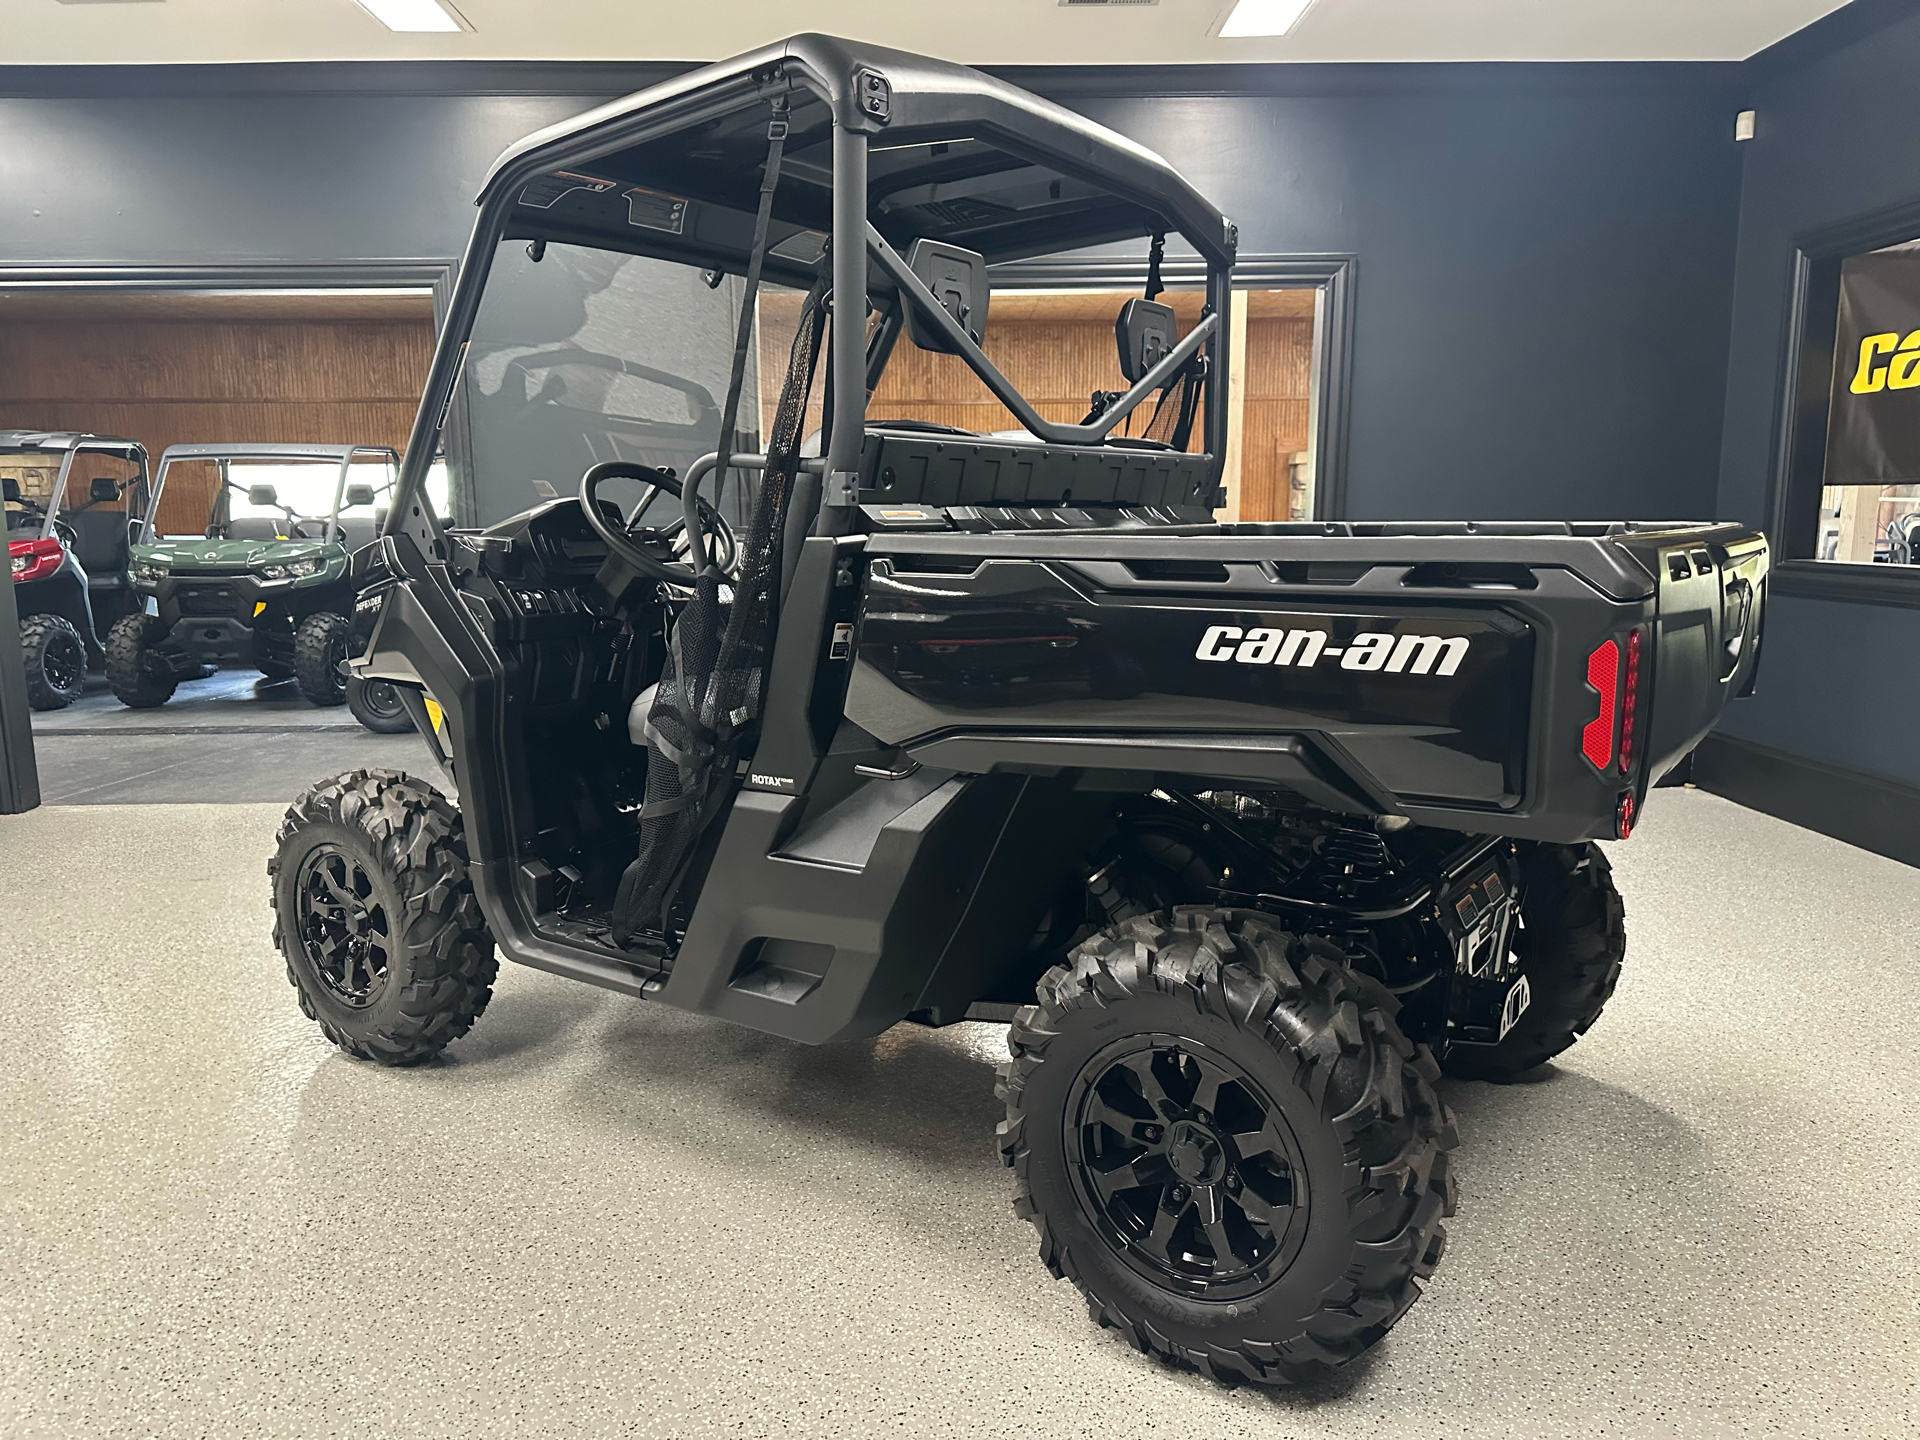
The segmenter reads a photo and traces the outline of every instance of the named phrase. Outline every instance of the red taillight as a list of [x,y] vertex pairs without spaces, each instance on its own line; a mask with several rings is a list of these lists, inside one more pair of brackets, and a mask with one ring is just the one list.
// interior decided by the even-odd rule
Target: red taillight
[[63,550],[59,540],[52,537],[9,542],[10,569],[12,581],[23,582],[41,579],[57,570],[62,562]]
[[1611,637],[1590,653],[1587,670],[1587,681],[1599,694],[1599,710],[1597,716],[1585,725],[1582,736],[1582,751],[1587,760],[1598,769],[1605,770],[1613,760],[1616,712],[1616,696],[1620,658],[1618,644]]
[[1631,837],[1635,810],[1632,792],[1628,790],[1619,797],[1616,816],[1616,837],[1623,840]]
[[1622,725],[1619,759],[1619,770],[1623,776],[1628,774],[1633,760],[1642,644],[1641,632],[1637,627],[1628,636],[1624,685],[1621,699]]

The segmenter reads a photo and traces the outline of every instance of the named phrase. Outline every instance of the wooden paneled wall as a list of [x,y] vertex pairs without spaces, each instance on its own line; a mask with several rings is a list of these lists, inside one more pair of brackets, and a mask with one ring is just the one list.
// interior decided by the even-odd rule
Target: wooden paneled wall
[[[431,309],[414,306],[411,314],[390,318],[253,319],[155,318],[152,313],[0,316],[0,428],[100,431],[135,438],[148,446],[156,467],[163,447],[178,443],[259,442],[369,443],[404,449],[432,353]],[[213,481],[207,466],[171,478],[158,520],[161,530],[192,534],[205,526]],[[89,474],[78,463],[71,483],[81,495]],[[98,473],[125,475],[108,461]]]

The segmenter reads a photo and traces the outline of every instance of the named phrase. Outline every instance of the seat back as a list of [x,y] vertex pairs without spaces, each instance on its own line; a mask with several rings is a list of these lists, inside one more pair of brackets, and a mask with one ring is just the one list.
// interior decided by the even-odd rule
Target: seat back
[[124,572],[128,553],[128,520],[125,513],[119,510],[85,509],[68,513],[63,519],[73,530],[75,539],[74,550],[77,558],[91,580],[110,578]]
[[227,527],[228,538],[239,540],[256,540],[269,541],[278,538],[286,523],[271,517],[251,516],[231,520]]

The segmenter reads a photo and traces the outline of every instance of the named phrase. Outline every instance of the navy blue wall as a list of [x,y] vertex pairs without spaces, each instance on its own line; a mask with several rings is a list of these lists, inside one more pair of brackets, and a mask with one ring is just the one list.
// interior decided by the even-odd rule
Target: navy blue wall
[[1336,251],[1359,256],[1347,512],[1355,518],[1704,517],[1713,507],[1739,174],[1731,95],[1712,71],[1681,66],[1665,77],[1627,66],[1608,82],[1577,66],[1557,85],[1530,68],[1477,67],[1449,82],[1402,72],[1396,84],[1350,94],[1073,102],[1165,154],[1240,223],[1242,253]]
[[[1009,72],[1164,152],[1240,223],[1244,253],[1350,253],[1359,256],[1347,508],[1356,518],[1702,516],[1714,502],[1740,156],[1730,137],[1733,66],[1306,66],[1157,73],[1151,83],[1173,93],[1142,95],[1139,72]],[[425,258],[457,255],[471,219],[471,195],[488,162],[510,140],[594,102],[568,67],[388,67],[381,76],[415,76],[452,90],[506,72],[518,86],[576,81],[574,94],[363,94],[377,67],[249,67],[245,72],[1,71],[0,170],[5,193],[32,201],[0,207],[0,265],[97,262],[141,264]],[[593,71],[611,89],[645,83],[642,69]]]
[[[1920,15],[1910,15],[1848,45],[1759,80],[1749,96],[1758,113],[1756,139],[1746,148],[1718,505],[1722,514],[1764,524],[1785,350],[1791,255],[1796,235],[1876,209],[1920,199],[1920,129],[1912,125],[1912,86],[1920,71]],[[1846,767],[1920,784],[1920,609],[1776,595],[1766,634],[1759,696],[1730,710],[1722,728],[1728,734]]]

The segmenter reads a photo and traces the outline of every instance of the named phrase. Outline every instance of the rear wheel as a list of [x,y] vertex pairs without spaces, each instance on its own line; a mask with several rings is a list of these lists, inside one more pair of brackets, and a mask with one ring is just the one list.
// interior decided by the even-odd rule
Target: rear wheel
[[1491,1046],[1455,1046],[1448,1051],[1443,1065],[1449,1075],[1498,1081],[1512,1080],[1568,1049],[1597,1020],[1619,981],[1625,951],[1624,906],[1611,878],[1610,863],[1596,844],[1536,845],[1523,859],[1520,923],[1513,945],[1530,992],[1528,1006],[1501,1042]]
[[346,700],[345,678],[342,670],[346,657],[350,621],[345,616],[329,612],[312,614],[300,623],[295,635],[294,668],[301,692],[311,702],[320,706],[337,706]]
[[398,688],[390,681],[349,676],[345,688],[346,703],[351,712],[363,726],[374,732],[392,734],[412,732],[415,728],[414,721],[402,703]]
[[357,770],[313,786],[292,803],[278,832],[276,854],[269,862],[276,938],[303,1010],[333,1043],[353,1056],[392,1066],[419,1064],[465,1034],[486,1007],[497,971],[493,945],[469,882],[460,815],[433,787],[392,770]]
[[38,613],[22,621],[20,631],[29,705],[35,710],[47,711],[66,707],[82,695],[87,668],[86,646],[75,626],[62,616]]
[[1080,1287],[1098,1323],[1118,1328],[1136,1348],[1231,1383],[1285,1384],[1316,1378],[1364,1353],[1411,1307],[1445,1250],[1442,1218],[1454,1209],[1447,1153],[1458,1143],[1451,1115],[1432,1089],[1439,1070],[1396,1026],[1392,996],[1347,968],[1329,943],[1286,933],[1270,916],[1185,906],[1168,914],[1131,918],[1089,941],[1041,980],[1038,1003],[1015,1018],[999,1089],[1008,1111],[999,1135],[1004,1160],[1016,1170],[1016,1210],[1038,1228],[1044,1264]]
[[117,698],[130,708],[153,708],[164,704],[173,694],[178,682],[170,678],[161,679],[152,673],[148,656],[168,633],[168,626],[159,617],[136,613],[122,618],[111,629],[106,644],[106,676]]

